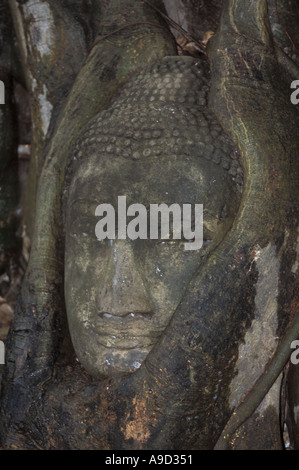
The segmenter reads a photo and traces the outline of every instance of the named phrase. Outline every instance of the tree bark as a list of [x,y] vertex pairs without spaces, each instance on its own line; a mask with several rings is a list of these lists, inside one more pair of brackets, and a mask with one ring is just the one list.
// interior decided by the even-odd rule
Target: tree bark
[[[48,449],[204,449],[250,447],[255,445],[252,435],[246,442],[241,428],[255,411],[259,414],[261,402],[280,375],[290,353],[289,342],[298,336],[298,269],[294,268],[298,253],[298,163],[299,143],[297,137],[298,111],[290,102],[289,84],[282,75],[275,51],[266,2],[224,0],[220,25],[207,50],[211,71],[210,108],[225,131],[239,148],[244,166],[245,178],[241,204],[232,229],[193,278],[168,327],[139,370],[127,378],[98,381],[89,376],[76,361],[66,325],[63,292],[63,253],[61,193],[67,163],[79,133],[98,112],[108,107],[116,93],[134,72],[168,55],[176,55],[175,42],[163,20],[146,2],[116,0],[98,3],[101,20],[91,48],[85,59],[87,40],[74,59],[76,74],[66,73],[68,96],[62,100],[63,88],[53,79],[53,108],[48,136],[38,139],[44,150],[33,172],[33,181],[38,180],[36,215],[31,255],[15,320],[10,332],[6,369],[1,396],[1,439],[3,448]],[[277,393],[272,390],[273,400],[266,403],[258,428],[263,448],[280,448]],[[58,45],[60,40],[73,41],[60,22],[55,33],[58,57],[55,68],[59,77],[59,68],[65,59]],[[44,60],[39,86],[48,86],[48,72],[53,63],[49,52]],[[33,46],[30,56],[32,74],[37,71],[40,54]],[[71,21],[76,39],[82,34],[82,24]],[[47,4],[49,9],[48,22],[58,12]],[[274,425],[273,439],[267,439],[267,432]],[[162,2],[151,0],[155,7],[163,9]],[[16,3],[11,0],[15,16]],[[40,111],[37,104],[35,119]],[[60,8],[67,8],[67,1]]]

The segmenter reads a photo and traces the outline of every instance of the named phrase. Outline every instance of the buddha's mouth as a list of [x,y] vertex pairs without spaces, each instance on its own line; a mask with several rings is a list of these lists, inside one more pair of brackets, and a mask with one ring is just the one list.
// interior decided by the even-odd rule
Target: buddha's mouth
[[137,320],[138,319],[143,318],[147,320],[151,320],[154,314],[154,313],[150,311],[148,312],[141,312],[137,311],[131,312],[121,312],[116,314],[102,311],[98,313],[99,317],[105,320],[109,320],[116,321],[125,320],[125,321],[133,319]]
[[121,350],[136,349],[140,348],[142,349],[152,347],[165,329],[157,326],[152,321],[154,314],[153,312],[139,312],[135,311],[122,314],[122,316],[117,315],[106,312],[99,312],[95,321],[93,324],[89,324],[87,328],[99,345],[109,349],[111,348]]

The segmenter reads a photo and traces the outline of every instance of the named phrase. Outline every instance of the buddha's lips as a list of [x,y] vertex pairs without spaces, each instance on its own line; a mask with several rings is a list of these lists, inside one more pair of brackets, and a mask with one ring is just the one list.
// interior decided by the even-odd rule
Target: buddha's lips
[[161,335],[165,328],[154,324],[152,320],[154,314],[151,312],[143,313],[135,312],[131,312],[121,317],[105,312],[100,312],[97,316],[96,321],[90,322],[87,326],[85,322],[85,327],[96,340],[101,345],[108,348],[122,349],[145,348],[151,347]]
[[112,319],[116,318],[121,319],[126,319],[126,320],[142,318],[151,319],[154,314],[153,312],[137,312],[139,311],[133,312],[126,312],[117,314],[113,314],[109,312],[106,312],[102,311],[104,312],[99,312],[99,317],[103,319]]
[[[155,333],[157,329],[157,325],[155,325],[153,321],[154,315],[152,312],[145,313],[133,312],[120,316],[106,312],[98,313],[95,323],[94,321],[94,330],[101,335],[115,335],[120,334],[124,337],[148,337],[153,335],[157,337]],[[159,334],[161,333],[161,329],[159,329]]]

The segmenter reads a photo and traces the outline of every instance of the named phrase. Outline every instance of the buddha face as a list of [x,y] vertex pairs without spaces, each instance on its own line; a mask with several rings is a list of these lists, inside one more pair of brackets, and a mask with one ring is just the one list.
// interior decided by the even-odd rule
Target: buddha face
[[[221,167],[199,158],[174,156],[135,161],[120,157],[112,159],[103,156],[100,163],[94,158],[80,162],[75,169],[65,208],[65,294],[68,322],[75,351],[81,364],[95,378],[132,373],[138,369],[167,327],[193,275],[208,254],[223,237],[230,225],[237,209],[238,199]],[[118,196],[126,196],[128,206],[134,203],[142,204],[147,208],[152,204],[199,204],[203,204],[204,240],[202,248],[198,250],[185,250],[185,239],[110,239],[98,240],[95,234],[95,228],[99,218],[94,215],[99,204],[111,204],[115,209],[117,218]]]

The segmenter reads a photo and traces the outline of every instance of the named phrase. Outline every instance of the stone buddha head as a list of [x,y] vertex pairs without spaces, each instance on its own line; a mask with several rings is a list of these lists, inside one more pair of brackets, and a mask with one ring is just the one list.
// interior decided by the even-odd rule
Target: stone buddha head
[[[192,278],[209,254],[226,234],[234,220],[240,201],[242,173],[237,152],[207,108],[208,74],[203,65],[188,57],[169,57],[134,76],[122,90],[109,109],[101,112],[92,120],[79,137],[68,170],[63,201],[65,236],[65,297],[69,329],[76,354],[83,367],[95,378],[135,372],[164,333]],[[119,217],[127,216],[127,222],[133,220],[134,210],[141,205],[148,209],[154,204],[170,207],[173,203],[182,208],[185,204],[192,208],[201,203],[203,207],[203,243],[200,249],[186,249],[186,235],[176,239],[170,234],[151,239],[149,215],[145,227],[135,227],[143,236],[120,237],[117,231]],[[99,238],[96,233],[97,207],[114,207],[116,235]],[[119,206],[119,200],[126,201],[126,208]],[[194,230],[196,222],[194,216],[191,224]],[[124,213],[131,205],[131,212]]]

